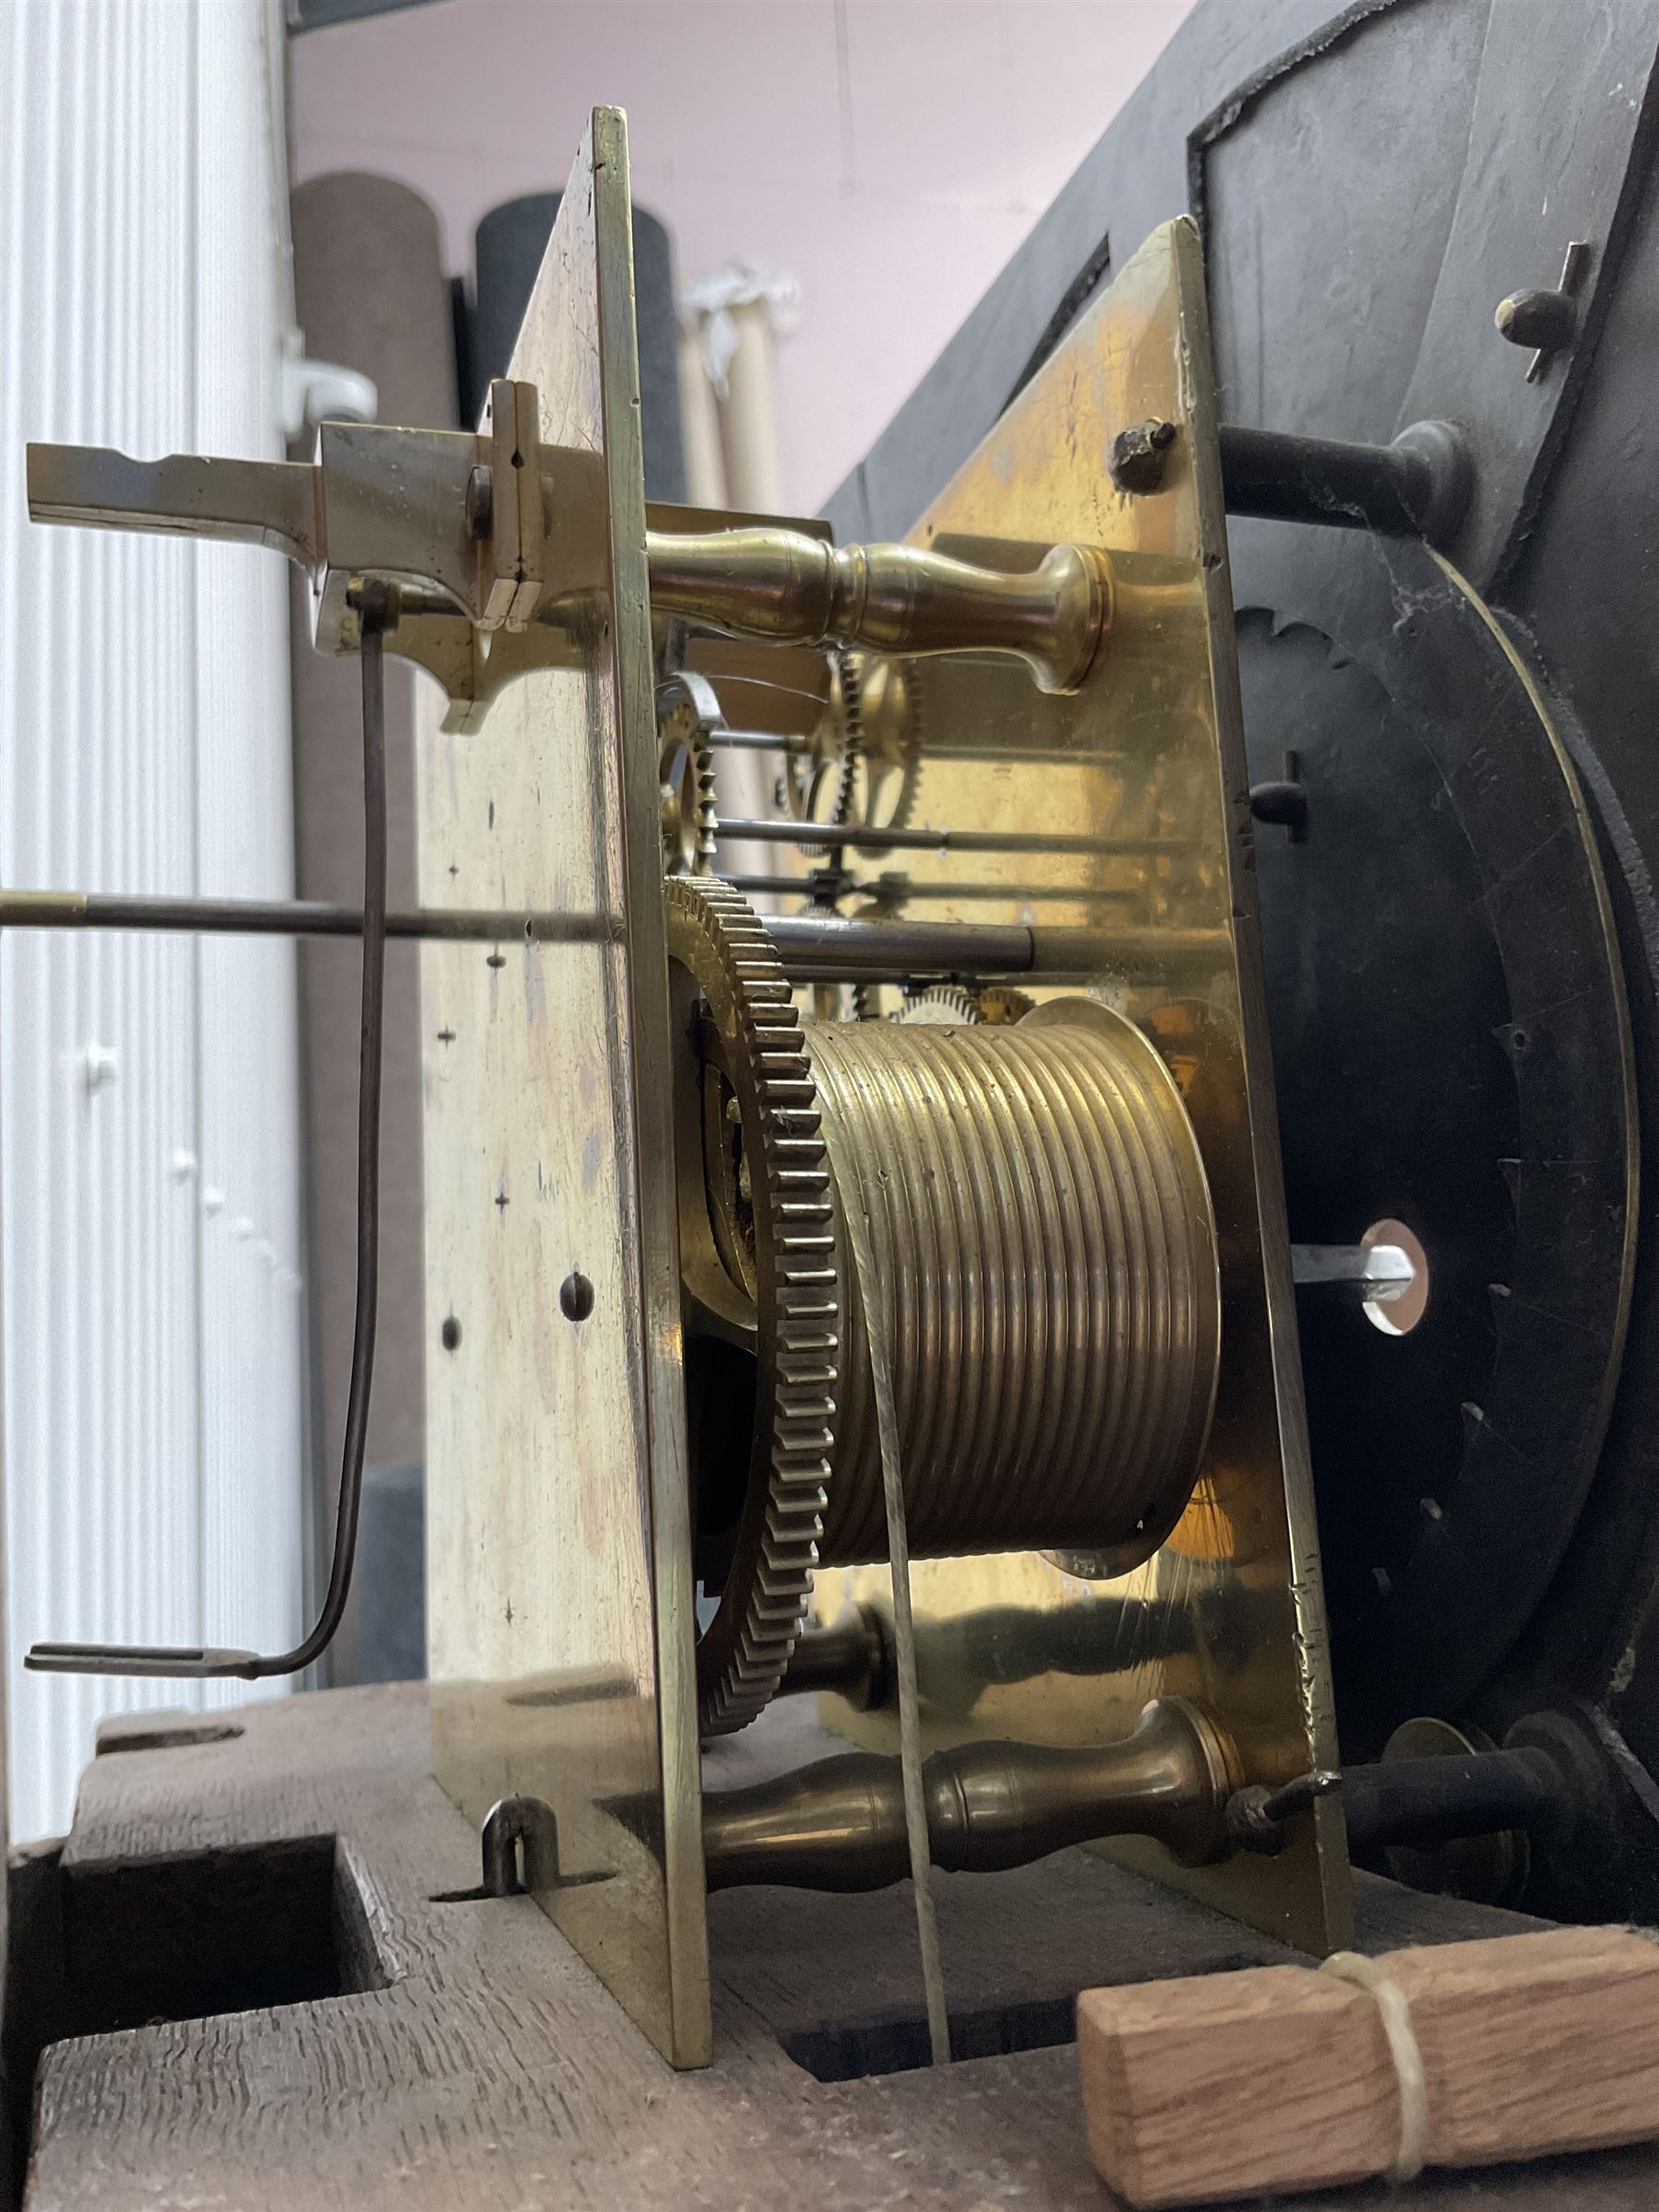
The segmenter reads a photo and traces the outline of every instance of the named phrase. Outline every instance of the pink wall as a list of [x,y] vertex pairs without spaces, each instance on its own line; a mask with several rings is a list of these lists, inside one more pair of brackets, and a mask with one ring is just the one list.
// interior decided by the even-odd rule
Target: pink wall
[[785,502],[811,512],[858,459],[1146,72],[1192,0],[436,0],[436,4],[305,34],[293,41],[291,104],[295,182],[340,167],[376,170],[419,188],[440,209],[451,270],[470,268],[473,225],[499,200],[562,182],[591,106],[603,101],[628,109],[636,196],[671,226],[684,282],[733,257],[788,269],[804,288],[804,313],[779,355],[779,406]]

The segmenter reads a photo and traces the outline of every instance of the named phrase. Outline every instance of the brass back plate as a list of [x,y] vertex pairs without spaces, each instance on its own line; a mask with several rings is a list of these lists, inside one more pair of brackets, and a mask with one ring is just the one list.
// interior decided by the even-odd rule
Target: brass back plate
[[[1146,1700],[1171,1691],[1203,1699],[1236,1737],[1249,1779],[1272,1782],[1335,1759],[1335,1741],[1260,955],[1212,365],[1197,234],[1185,219],[1157,231],[1042,369],[911,535],[915,541],[1000,566],[1035,566],[1058,541],[1108,547],[1118,583],[1114,627],[1079,694],[1042,696],[1021,666],[968,656],[908,665],[921,686],[924,754],[915,819],[1006,839],[995,853],[901,852],[864,870],[901,869],[910,880],[907,917],[1043,924],[1100,934],[1090,988],[1147,1029],[1176,1075],[1199,1138],[1214,1194],[1223,1281],[1223,1373],[1207,1463],[1188,1511],[1161,1551],[1130,1578],[1094,1582],[1035,1553],[925,1562],[913,1568],[920,1683],[931,1746],[986,1737],[1088,1745],[1128,1733]],[[1134,1860],[1282,1939],[1316,1953],[1349,1939],[1349,1883],[1340,1814],[1327,1798],[1284,1854],[1188,1872],[1147,1844]],[[1156,418],[1177,427],[1160,489],[1129,497],[1113,488],[1108,456],[1118,431]],[[884,1567],[820,1574],[818,1611],[828,1617],[845,1595],[888,1603]],[[825,1700],[830,1724],[890,1750],[892,1724]]]
[[577,160],[509,370],[538,389],[541,441],[593,453],[602,465],[606,496],[592,521],[610,589],[582,646],[582,666],[527,675],[502,693],[479,735],[439,735],[435,710],[418,747],[420,896],[426,904],[564,909],[613,917],[612,943],[427,946],[423,950],[428,1354],[428,1606],[434,1770],[472,1818],[510,1792],[541,1798],[557,1815],[559,1865],[529,1869],[538,1900],[673,2064],[708,2061],[710,2010],[698,1777],[672,1133],[663,1063],[668,1018],[626,134],[620,112],[598,109]]

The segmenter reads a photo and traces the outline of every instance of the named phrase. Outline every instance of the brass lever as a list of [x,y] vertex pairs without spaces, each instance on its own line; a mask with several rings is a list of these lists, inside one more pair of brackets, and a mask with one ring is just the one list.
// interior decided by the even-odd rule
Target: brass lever
[[113,449],[31,443],[27,448],[27,495],[30,519],[95,527],[145,530],[263,545],[311,569],[321,559],[318,473],[311,465],[172,454],[156,462],[141,462]]

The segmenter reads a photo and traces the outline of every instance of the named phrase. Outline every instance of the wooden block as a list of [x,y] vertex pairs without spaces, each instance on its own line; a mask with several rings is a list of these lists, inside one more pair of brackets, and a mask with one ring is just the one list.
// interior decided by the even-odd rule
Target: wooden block
[[1398,2107],[1388,2048],[1375,2004],[1354,1988],[1293,1965],[1085,1992],[1077,2004],[1079,2055],[1091,2152],[1102,2177],[1133,2206],[1159,2206],[1359,2179],[1385,2170],[1399,2140]]
[[[1091,2154],[1105,2181],[1132,2206],[1156,2207],[1332,2185],[1387,2172],[1401,2149],[1402,2100],[1398,2075],[1375,1994],[1328,1973],[1288,1966],[1083,1993],[1077,2009],[1079,2057]],[[1559,1929],[1392,1953],[1379,1962],[1406,2000],[1421,2059],[1427,2097],[1426,2164],[1484,2164],[1634,2142],[1659,2135],[1659,1944],[1628,1929]]]
[[1607,2147],[1659,2135],[1659,1943],[1626,1929],[1561,1929],[1534,1935],[1401,1951],[1384,1961],[1410,2006],[1428,2085],[1428,2164],[1469,2165]]

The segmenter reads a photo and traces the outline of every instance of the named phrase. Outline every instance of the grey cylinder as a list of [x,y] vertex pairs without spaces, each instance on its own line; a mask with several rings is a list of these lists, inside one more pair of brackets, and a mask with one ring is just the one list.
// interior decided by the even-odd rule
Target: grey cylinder
[[[469,316],[469,387],[463,392],[465,419],[476,422],[490,379],[504,375],[562,195],[550,192],[529,194],[503,203],[484,217],[476,230],[476,300]],[[686,500],[686,481],[680,409],[672,246],[668,231],[657,218],[636,206],[632,218],[646,495],[653,500],[673,502]]]

